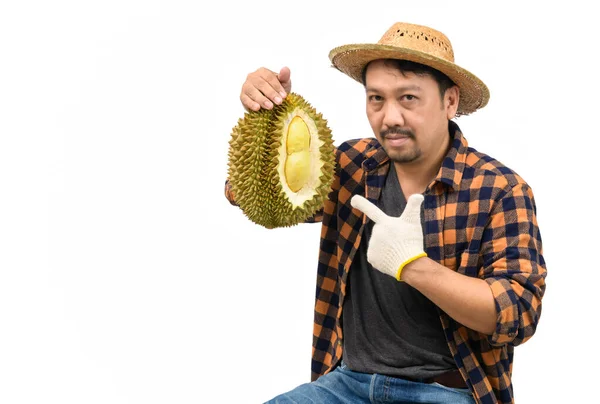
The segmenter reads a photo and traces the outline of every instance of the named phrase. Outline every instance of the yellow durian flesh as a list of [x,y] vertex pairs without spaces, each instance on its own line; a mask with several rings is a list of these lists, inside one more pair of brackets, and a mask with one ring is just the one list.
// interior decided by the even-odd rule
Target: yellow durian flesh
[[310,134],[308,126],[300,116],[296,115],[291,121],[288,127],[287,134],[287,139],[286,150],[289,156],[290,155],[297,152],[302,151],[308,150],[310,143]]
[[285,180],[292,191],[297,193],[307,183],[310,176],[310,155],[309,151],[310,141],[310,133],[308,127],[301,117],[295,116],[290,122],[287,133],[286,146],[287,155],[285,163]]
[[299,151],[287,156],[285,167],[285,180],[289,187],[293,192],[297,192],[302,189],[305,184],[307,183],[310,176],[310,154],[308,150]]

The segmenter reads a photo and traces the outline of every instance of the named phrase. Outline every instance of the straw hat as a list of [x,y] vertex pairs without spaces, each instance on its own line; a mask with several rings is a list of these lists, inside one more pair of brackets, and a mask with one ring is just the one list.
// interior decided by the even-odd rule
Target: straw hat
[[378,59],[401,59],[420,63],[433,68],[447,75],[460,89],[460,98],[457,115],[465,115],[484,107],[489,99],[489,91],[486,85],[473,74],[454,63],[454,53],[450,41],[443,33],[425,26],[398,22],[390,27],[377,44],[353,44],[336,47],[330,51],[329,57],[334,67],[346,74],[355,80],[362,83],[362,71],[369,62]]

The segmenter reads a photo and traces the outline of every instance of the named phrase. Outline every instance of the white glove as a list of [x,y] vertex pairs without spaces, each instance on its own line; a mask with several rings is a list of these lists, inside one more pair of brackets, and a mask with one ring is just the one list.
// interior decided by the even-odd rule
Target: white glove
[[409,263],[419,258],[427,256],[423,248],[423,234],[420,216],[420,210],[424,197],[420,194],[414,194],[409,197],[405,209],[400,217],[391,217],[387,215],[371,202],[359,195],[352,196],[351,205],[365,214],[375,222],[372,231],[367,252],[367,260],[376,269],[395,278],[400,281],[402,269]]

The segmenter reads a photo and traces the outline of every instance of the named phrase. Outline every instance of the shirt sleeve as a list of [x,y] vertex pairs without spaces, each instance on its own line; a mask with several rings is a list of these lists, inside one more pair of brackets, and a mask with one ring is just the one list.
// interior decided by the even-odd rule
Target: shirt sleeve
[[518,345],[528,340],[534,333],[541,315],[542,299],[545,289],[546,266],[542,253],[542,243],[537,221],[535,204],[532,191],[526,184],[521,183],[514,187],[493,205],[489,224],[484,231],[482,250],[483,264],[482,275],[491,288],[495,301],[497,316],[496,330],[488,337],[490,344],[497,346],[505,344]]
[[228,179],[225,182],[225,196],[227,200],[232,204],[230,205],[239,206],[235,200],[235,196],[232,189],[231,185]]

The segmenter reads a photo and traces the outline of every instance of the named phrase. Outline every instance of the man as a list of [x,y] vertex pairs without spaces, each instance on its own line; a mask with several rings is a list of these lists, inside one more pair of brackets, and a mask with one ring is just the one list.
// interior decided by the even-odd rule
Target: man
[[[514,347],[528,340],[534,333],[540,317],[546,273],[532,190],[520,176],[494,159],[469,147],[453,117],[471,113],[487,104],[489,93],[484,83],[468,71],[455,64],[451,43],[445,35],[428,27],[398,23],[389,28],[378,43],[340,46],[329,53],[334,67],[365,85],[367,115],[375,137],[343,142],[337,149],[336,177],[321,217],[323,222],[318,269],[313,346],[312,381],[274,398],[271,402],[320,403],[355,402],[514,403],[511,375]],[[242,88],[241,101],[247,110],[270,109],[291,91],[290,71],[286,67],[277,74],[263,68],[249,75]],[[225,193],[233,204],[234,199],[227,184]]]

